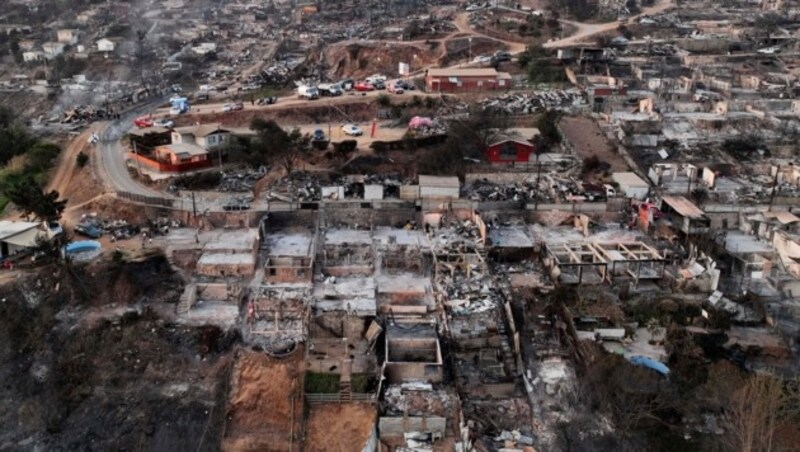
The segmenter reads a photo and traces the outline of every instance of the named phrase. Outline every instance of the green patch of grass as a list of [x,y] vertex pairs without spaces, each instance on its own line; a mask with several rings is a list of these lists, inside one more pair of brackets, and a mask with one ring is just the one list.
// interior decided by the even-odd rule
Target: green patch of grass
[[368,376],[363,374],[352,374],[351,377],[351,389],[353,393],[364,393],[368,392],[368,387],[370,382]]
[[335,374],[328,374],[308,372],[305,377],[305,391],[308,393],[338,393],[340,389],[340,376]]

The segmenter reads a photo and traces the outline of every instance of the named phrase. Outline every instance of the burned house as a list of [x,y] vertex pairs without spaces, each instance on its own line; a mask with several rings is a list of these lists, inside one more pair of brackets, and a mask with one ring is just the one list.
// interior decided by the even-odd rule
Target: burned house
[[313,276],[313,268],[315,253],[314,246],[315,238],[309,231],[303,230],[272,231],[265,236],[264,243],[266,250],[266,260],[264,266],[264,273],[263,282],[268,283],[311,283]]
[[331,276],[366,275],[372,275],[374,268],[374,257],[372,243],[372,231],[360,229],[329,229],[322,232],[319,263],[323,274]]
[[202,275],[216,277],[245,277],[252,276],[255,272],[258,237],[255,229],[225,231],[220,234],[217,239],[206,244],[196,266],[197,273]]
[[443,359],[435,322],[424,320],[408,320],[387,321],[385,348],[385,360],[386,377],[392,382],[415,381],[426,381],[432,383],[438,383],[442,381],[444,374]]

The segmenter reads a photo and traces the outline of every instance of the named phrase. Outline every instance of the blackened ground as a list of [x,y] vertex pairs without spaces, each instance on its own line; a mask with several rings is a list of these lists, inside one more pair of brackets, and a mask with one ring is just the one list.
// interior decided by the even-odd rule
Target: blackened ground
[[[238,336],[209,327],[196,328],[177,325],[159,315],[173,301],[174,277],[160,258],[137,263],[113,263],[68,271],[60,266],[0,288],[0,450],[148,450],[189,451],[219,449],[229,365],[228,351]],[[84,313],[90,309],[95,320],[87,322]]]

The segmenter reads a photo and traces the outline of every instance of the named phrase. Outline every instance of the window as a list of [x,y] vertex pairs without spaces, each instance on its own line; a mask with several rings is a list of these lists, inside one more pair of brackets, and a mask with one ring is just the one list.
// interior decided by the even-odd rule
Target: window
[[517,147],[516,143],[512,142],[507,142],[500,145],[499,156],[501,160],[517,160]]

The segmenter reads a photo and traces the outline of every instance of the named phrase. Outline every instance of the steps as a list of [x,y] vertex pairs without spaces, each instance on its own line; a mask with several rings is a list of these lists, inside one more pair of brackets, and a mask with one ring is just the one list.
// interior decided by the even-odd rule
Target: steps
[[196,288],[193,284],[186,287],[184,291],[181,295],[176,309],[177,314],[182,315],[188,314],[194,301],[194,295],[196,295]]
[[351,385],[350,381],[346,381],[342,380],[340,383],[340,396],[342,402],[349,402],[352,400],[352,396]]

